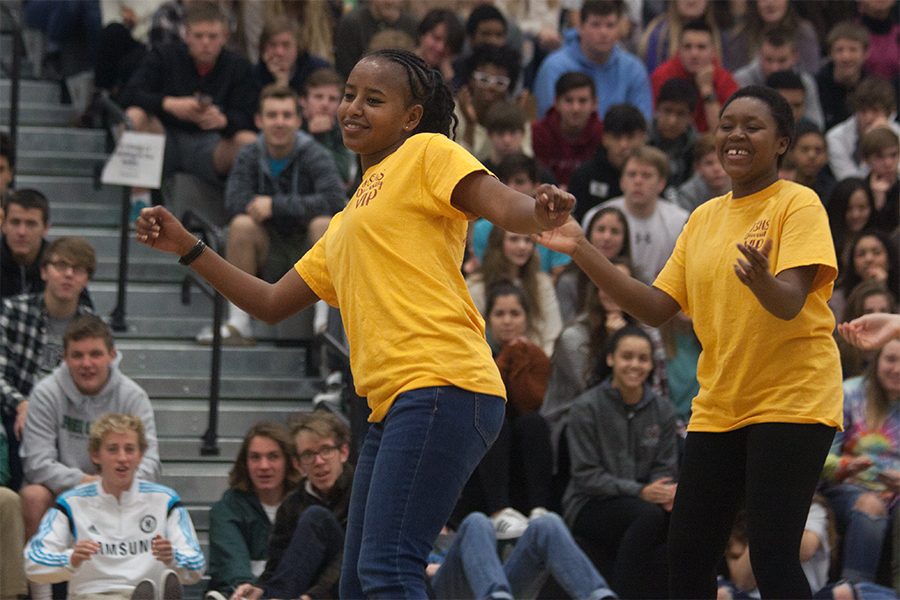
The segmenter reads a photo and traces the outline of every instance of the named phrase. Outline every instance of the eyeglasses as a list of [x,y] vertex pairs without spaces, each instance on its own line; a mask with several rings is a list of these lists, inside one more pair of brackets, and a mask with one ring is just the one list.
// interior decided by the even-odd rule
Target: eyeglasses
[[334,457],[339,449],[337,446],[323,446],[317,451],[307,450],[299,454],[299,460],[302,465],[311,465],[315,462],[316,457],[320,457],[324,460],[328,460]]
[[493,75],[480,71],[474,71],[472,74],[473,81],[478,85],[484,87],[490,87],[498,91],[504,91],[508,89],[511,83],[510,78],[502,75]]
[[79,265],[75,265],[63,260],[58,260],[47,263],[50,265],[57,271],[60,273],[64,273],[70,269],[75,275],[85,275],[89,272],[86,267]]

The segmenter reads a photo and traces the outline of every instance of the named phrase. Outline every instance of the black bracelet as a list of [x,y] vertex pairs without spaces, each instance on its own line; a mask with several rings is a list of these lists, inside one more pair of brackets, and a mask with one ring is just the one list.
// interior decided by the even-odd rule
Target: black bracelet
[[180,257],[178,261],[180,265],[188,266],[198,258],[203,252],[207,246],[200,238],[194,246],[188,253]]

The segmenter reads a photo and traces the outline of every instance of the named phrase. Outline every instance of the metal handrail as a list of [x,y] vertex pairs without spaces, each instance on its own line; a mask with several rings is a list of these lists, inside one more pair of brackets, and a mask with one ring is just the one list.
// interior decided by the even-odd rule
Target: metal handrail
[[24,48],[24,40],[21,25],[9,7],[0,2],[0,13],[12,23],[13,45],[10,78],[10,119],[9,134],[13,144],[12,153],[10,160],[11,165],[15,163],[15,156],[17,145],[17,138],[21,71],[21,61]]
[[[131,200],[131,188],[123,185],[120,207],[119,255],[116,304],[111,314],[110,325],[114,331],[127,331],[126,315],[127,278],[129,243]],[[116,134],[120,127],[126,130],[134,130],[133,124],[123,110],[105,92],[97,95],[95,100],[101,109],[103,122],[107,135],[106,147],[108,152],[112,152],[115,146]],[[99,185],[99,171],[95,176],[95,185]]]
[[[224,298],[215,288],[190,270],[182,280],[181,299],[183,304],[189,304],[191,300],[190,290],[193,285],[213,300],[212,344],[211,348],[212,352],[209,385],[209,404],[207,428],[202,437],[200,452],[201,456],[218,456],[220,452],[218,445],[218,420],[220,396],[222,345],[221,331],[224,311]],[[218,253],[222,250],[222,230],[197,213],[187,210],[182,217],[182,223],[187,229],[200,233],[206,244]]]

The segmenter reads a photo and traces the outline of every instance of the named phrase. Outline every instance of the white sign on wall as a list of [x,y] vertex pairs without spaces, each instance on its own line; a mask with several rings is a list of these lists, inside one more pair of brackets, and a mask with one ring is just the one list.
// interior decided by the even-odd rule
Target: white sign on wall
[[121,136],[113,152],[109,158],[103,170],[101,180],[103,184],[116,185],[154,189],[160,189],[165,143],[165,135],[160,134],[125,131]]

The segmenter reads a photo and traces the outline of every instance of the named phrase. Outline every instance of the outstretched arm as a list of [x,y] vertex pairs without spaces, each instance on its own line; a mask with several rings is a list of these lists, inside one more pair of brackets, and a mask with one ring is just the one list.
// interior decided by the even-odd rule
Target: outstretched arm
[[517,233],[534,234],[560,226],[566,221],[575,204],[574,196],[552,185],[543,184],[538,187],[534,198],[511,189],[486,173],[481,171],[467,175],[455,186],[451,199],[452,205],[459,210],[485,218],[505,230]]
[[[271,284],[243,271],[230,263],[208,248],[189,266],[205,279],[230,301],[255,317],[271,324],[279,321],[313,304],[319,298],[294,269],[290,269],[278,282]],[[144,208],[136,224],[138,241],[160,251],[182,256],[190,252],[197,242],[197,238],[183,227],[181,223],[163,206]]]
[[862,349],[873,349],[882,347],[893,339],[900,339],[900,315],[887,313],[873,313],[862,316],[847,323],[838,324],[838,331],[848,342]]
[[537,241],[547,247],[570,255],[575,263],[583,270],[594,283],[608,294],[627,312],[644,323],[656,327],[672,318],[680,309],[678,303],[669,295],[658,289],[626,275],[616,267],[586,239],[582,229],[574,219],[570,219],[565,224],[554,230],[537,237]]

